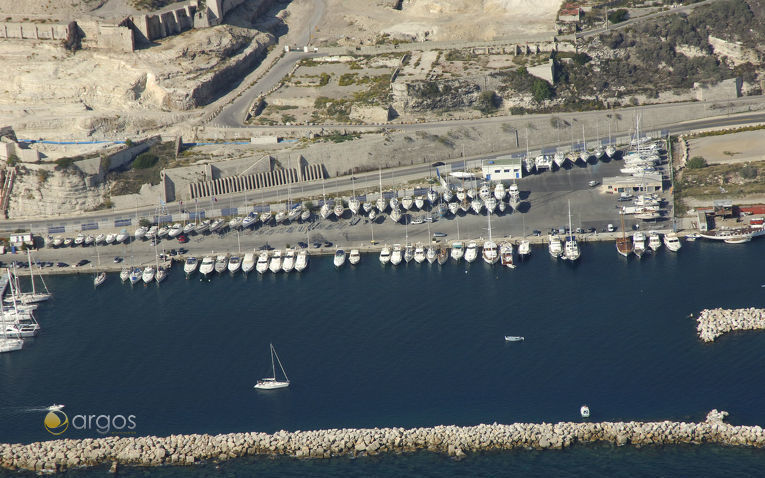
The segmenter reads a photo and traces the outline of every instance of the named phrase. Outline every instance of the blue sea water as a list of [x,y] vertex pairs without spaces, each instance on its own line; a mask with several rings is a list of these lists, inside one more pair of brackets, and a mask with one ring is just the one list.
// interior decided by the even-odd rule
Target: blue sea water
[[[359,266],[335,270],[330,258],[313,258],[310,269],[302,274],[219,276],[210,281],[186,280],[179,269],[160,287],[126,286],[113,274],[101,289],[93,291],[91,276],[50,277],[46,281],[56,297],[37,312],[44,331],[20,352],[0,355],[0,442],[29,442],[53,438],[43,429],[41,408],[51,403],[65,403],[67,415],[135,415],[135,435],[157,435],[354,427],[413,426],[577,420],[579,405],[588,403],[596,420],[701,420],[711,408],[728,410],[732,424],[765,424],[765,332],[727,334],[712,345],[699,342],[690,315],[706,307],[764,306],[765,278],[761,267],[765,241],[738,246],[699,242],[686,243],[678,255],[663,250],[640,261],[618,257],[612,243],[583,245],[580,264],[555,263],[541,247],[515,270],[472,264],[381,266],[375,256],[364,256]],[[489,476],[507,467],[520,467],[524,474],[580,474],[634,469],[635,474],[678,474],[692,463],[727,463],[743,474],[765,464],[764,452],[703,446],[637,450],[581,446],[561,452],[518,452],[478,455],[459,462],[428,454],[310,463],[293,460],[243,460],[195,469],[197,476],[246,474],[353,475],[429,474]],[[251,385],[270,372],[268,344],[274,343],[292,383],[288,390],[256,392]],[[69,428],[63,437],[98,437],[98,431]],[[505,334],[526,336],[523,343],[504,343]],[[161,474],[188,473],[189,469],[166,468]],[[698,466],[699,475],[713,474],[709,467]]]

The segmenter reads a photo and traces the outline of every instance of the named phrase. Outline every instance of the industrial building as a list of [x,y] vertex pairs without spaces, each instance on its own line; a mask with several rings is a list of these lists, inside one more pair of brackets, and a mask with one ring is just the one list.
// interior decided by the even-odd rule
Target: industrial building
[[501,156],[491,160],[486,160],[482,166],[482,171],[486,180],[491,181],[501,181],[519,179],[522,177],[522,158],[517,158],[510,156]]
[[603,186],[608,193],[621,193],[625,192],[632,193],[649,193],[661,191],[663,183],[661,173],[654,173],[637,176],[626,176],[604,177],[602,181]]

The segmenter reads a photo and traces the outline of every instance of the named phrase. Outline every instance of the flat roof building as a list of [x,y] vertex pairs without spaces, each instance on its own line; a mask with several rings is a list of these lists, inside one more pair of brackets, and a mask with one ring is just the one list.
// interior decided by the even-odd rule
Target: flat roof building
[[522,178],[522,159],[509,156],[501,156],[491,160],[486,160],[482,166],[482,171],[486,180],[491,181],[502,181]]
[[654,192],[662,190],[663,181],[660,173],[644,174],[638,177],[628,176],[604,177],[602,181],[603,186],[608,193],[637,192]]

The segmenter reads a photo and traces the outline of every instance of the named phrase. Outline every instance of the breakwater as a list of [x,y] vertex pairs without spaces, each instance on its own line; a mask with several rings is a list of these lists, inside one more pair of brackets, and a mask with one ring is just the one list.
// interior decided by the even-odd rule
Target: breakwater
[[765,309],[759,309],[751,307],[742,309],[725,309],[719,308],[702,310],[697,317],[697,331],[701,340],[705,342],[712,342],[718,337],[728,332],[739,330],[750,330],[765,329]]
[[111,463],[113,469],[122,464],[136,466],[189,465],[208,460],[224,460],[238,457],[262,455],[267,456],[281,455],[299,458],[327,458],[335,456],[373,455],[428,450],[459,458],[471,452],[518,449],[562,449],[576,444],[609,443],[619,446],[630,445],[635,446],[708,443],[728,446],[765,447],[765,430],[759,426],[734,426],[722,422],[728,412],[711,410],[703,422],[590,422],[530,423],[480,425],[471,427],[443,426],[424,428],[329,429],[325,430],[266,433],[238,433],[215,435],[173,435],[165,437],[109,437],[94,439],[67,439],[25,444],[0,444],[0,467],[13,470],[61,471],[69,468],[94,466]]

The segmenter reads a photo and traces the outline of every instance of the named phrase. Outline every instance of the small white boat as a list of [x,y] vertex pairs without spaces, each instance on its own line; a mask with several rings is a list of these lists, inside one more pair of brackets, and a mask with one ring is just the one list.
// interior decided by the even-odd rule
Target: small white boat
[[307,268],[309,264],[309,254],[307,250],[301,249],[297,254],[295,265],[295,269],[297,272],[301,272]]
[[522,336],[504,336],[506,342],[518,342],[523,341],[526,339]]
[[389,216],[391,220],[395,223],[397,223],[401,220],[402,216],[402,214],[398,208],[394,209],[393,208]]
[[61,404],[53,404],[48,407],[47,406],[47,411],[59,411],[63,410],[64,407],[65,409],[65,405]]
[[459,209],[460,205],[459,203],[455,202],[451,202],[449,203],[448,204],[448,210],[454,215],[456,215]]
[[344,204],[342,198],[337,198],[335,201],[334,209],[334,213],[337,218],[342,218],[343,215],[345,210]]
[[79,234],[75,237],[74,241],[74,245],[77,246],[81,246],[84,242],[85,237],[84,234]]
[[517,184],[514,183],[509,186],[508,195],[509,204],[513,209],[517,209],[520,204],[520,192]]
[[157,230],[156,235],[157,237],[162,238],[166,237],[169,233],[170,229],[168,226],[162,226]]
[[96,236],[95,241],[96,244],[105,243],[106,237],[106,235],[102,233]]
[[654,231],[650,231],[648,238],[648,244],[649,248],[655,252],[661,247],[662,243],[659,232]]
[[467,245],[465,252],[464,259],[465,257],[466,262],[471,263],[477,258],[478,253],[477,251],[478,247],[476,241],[470,241]]
[[[272,366],[273,376],[268,378],[264,378],[258,381],[254,387],[255,389],[266,390],[271,390],[289,387],[290,383],[279,358],[272,344],[270,344]],[[274,357],[279,365],[283,375],[284,375],[284,380],[278,380],[276,376]]]
[[132,268],[129,274],[129,279],[131,286],[134,285],[140,281],[142,277],[142,269],[138,268],[139,267],[135,267],[133,268]]
[[388,206],[388,204],[382,196],[377,199],[375,204],[377,209],[380,213],[384,213]]
[[514,262],[513,251],[513,245],[509,242],[502,242],[499,247],[500,256],[501,260],[501,264],[506,267],[513,269],[515,268]]
[[365,213],[368,214],[373,210],[374,206],[374,204],[370,202],[365,202],[362,204],[362,208]]
[[369,211],[368,216],[371,221],[373,221],[375,220],[377,216],[377,212],[373,209]]
[[412,208],[413,204],[413,198],[410,196],[404,196],[401,201],[401,205],[404,210],[409,210]]
[[218,254],[215,261],[214,269],[218,274],[222,274],[227,268],[228,264],[228,260],[229,258],[227,254]]
[[199,271],[205,279],[215,270],[215,258],[211,256],[205,256],[202,261],[199,267]]
[[194,256],[190,256],[185,259],[184,265],[184,272],[187,278],[196,271],[199,266],[199,260]]
[[418,264],[424,262],[426,258],[426,254],[424,246],[422,243],[417,243],[414,252],[414,259]]
[[270,260],[269,265],[269,270],[273,273],[277,273],[281,270],[282,264],[282,254],[281,250],[275,250]]
[[418,209],[422,209],[424,206],[425,198],[421,196],[418,196],[414,198],[414,207]]
[[106,273],[102,271],[94,276],[94,287],[98,287],[104,283],[106,279]]
[[437,260],[438,256],[438,252],[434,246],[432,245],[431,245],[427,248],[426,253],[426,260],[431,264],[435,262]]
[[243,219],[239,217],[233,217],[233,218],[229,220],[228,225],[229,228],[233,230],[234,229],[238,228],[242,225],[243,221]]
[[63,245],[65,247],[69,247],[73,246],[74,242],[74,239],[67,237],[68,238],[64,238]]
[[231,275],[233,275],[240,270],[242,266],[242,262],[240,257],[238,256],[231,256],[228,261],[228,263],[227,268]]
[[697,233],[690,233],[685,236],[685,239],[692,242],[701,237],[701,235]]
[[282,264],[282,270],[287,273],[291,272],[295,266],[295,260],[296,256],[294,248],[286,248]]
[[492,196],[492,192],[489,186],[489,184],[484,182],[481,185],[478,192],[479,198],[485,201],[490,197]]
[[348,260],[351,265],[357,265],[360,261],[360,257],[361,259],[360,253],[358,249],[351,249],[350,254],[349,252]]
[[155,276],[155,281],[159,284],[164,281],[167,277],[168,273],[167,269],[163,266],[159,266],[157,269]]
[[461,241],[457,241],[452,243],[451,250],[450,254],[453,259],[458,262],[464,257],[464,243]]
[[344,250],[342,249],[337,249],[334,255],[334,257],[333,262],[336,268],[340,268],[341,267],[345,264],[346,258],[346,254]]
[[265,224],[269,224],[272,219],[272,215],[270,211],[268,212],[264,212],[260,213],[259,218],[262,224],[267,225]]
[[391,252],[390,248],[386,245],[381,249],[379,256],[379,261],[384,265],[390,262],[391,258]]
[[394,244],[390,258],[390,263],[395,266],[400,264],[402,262],[403,258],[402,248],[400,244]]
[[[116,238],[116,234],[112,233],[110,233],[106,235],[106,239],[105,240],[106,244],[112,244],[115,242]],[[65,240],[65,243],[63,244],[67,245]]]
[[444,201],[448,203],[449,202],[451,202],[454,197],[454,194],[451,189],[446,188],[443,193],[442,196]]
[[638,231],[633,234],[633,252],[638,256],[636,257],[641,258],[646,249],[645,244],[645,235],[640,231]]
[[168,232],[168,237],[173,238],[175,238],[180,235],[183,231],[183,227],[181,223],[174,223],[170,228]]
[[254,213],[247,216],[242,220],[241,227],[244,229],[250,228],[252,226],[257,222],[258,218],[257,214],[254,214]]
[[438,199],[438,194],[435,190],[431,189],[429,189],[427,193],[427,198],[428,202],[432,205],[435,204]]
[[225,224],[225,222],[221,219],[215,219],[210,226],[210,232],[219,232],[219,231]]
[[115,241],[118,243],[122,243],[128,240],[129,238],[129,234],[127,230],[126,229],[122,229],[115,237]]
[[556,235],[549,235],[549,241],[548,250],[551,256],[555,258],[560,257],[563,251],[561,242],[560,238]]
[[358,198],[352,196],[349,200],[348,205],[349,209],[354,215],[358,214],[359,211],[361,207],[361,203]]
[[588,406],[586,405],[582,405],[580,408],[580,414],[582,418],[589,418],[590,416],[590,410]]
[[613,158],[617,151],[615,147],[611,145],[608,145],[605,149],[605,153],[609,158]]
[[405,262],[408,263],[413,259],[414,255],[414,249],[411,243],[406,243],[404,249],[404,253],[403,257]]
[[191,234],[195,230],[196,224],[190,222],[185,225],[183,229],[183,233],[187,235]]
[[668,233],[670,234],[665,234],[664,239],[664,243],[668,250],[673,252],[677,252],[681,248],[681,244],[678,236],[674,233]]
[[268,251],[262,251],[259,255],[256,265],[256,271],[261,274],[262,274],[269,270],[269,255]]
[[479,198],[474,198],[476,199],[473,199],[470,205],[472,209],[476,214],[480,214],[481,210],[483,209],[484,205],[483,201]]
[[507,193],[506,189],[503,183],[501,182],[500,182],[495,186],[494,191],[494,197],[495,197],[497,201],[502,201],[505,197]]
[[243,260],[241,264],[241,268],[242,272],[246,275],[254,269],[256,260],[254,253],[250,252],[245,254]]
[[14,337],[0,336],[0,353],[16,351],[23,349],[24,340],[18,337]]
[[142,279],[145,285],[147,285],[154,280],[155,275],[156,271],[154,267],[150,265],[145,267],[142,274]]
[[524,256],[529,255],[531,252],[530,243],[529,241],[524,239],[525,240],[521,240],[518,247],[518,251],[519,255]]
[[498,202],[495,198],[490,196],[484,202],[488,214],[494,213],[497,207]]
[[55,247],[59,247],[63,244],[64,238],[60,236],[56,236],[53,240],[52,242],[52,246]]
[[279,211],[275,214],[274,219],[277,224],[282,224],[287,218],[288,217],[286,212],[282,211]]
[[495,264],[499,260],[499,256],[497,244],[493,240],[489,240],[484,242],[482,250],[482,255],[484,262],[491,265]]
[[211,222],[210,220],[205,220],[195,226],[194,231],[197,234],[202,234],[207,231],[209,230]]
[[300,216],[300,220],[306,222],[304,221],[308,221],[311,217],[312,214],[310,210],[309,209],[305,209],[301,212]]
[[[156,238],[157,234],[158,228],[156,225],[152,225],[146,233],[144,238],[148,239],[152,240],[152,239]],[[97,237],[95,242],[99,242],[98,237]]]
[[120,278],[121,282],[125,282],[129,280],[130,276],[130,269],[126,267],[123,267],[120,273]]

